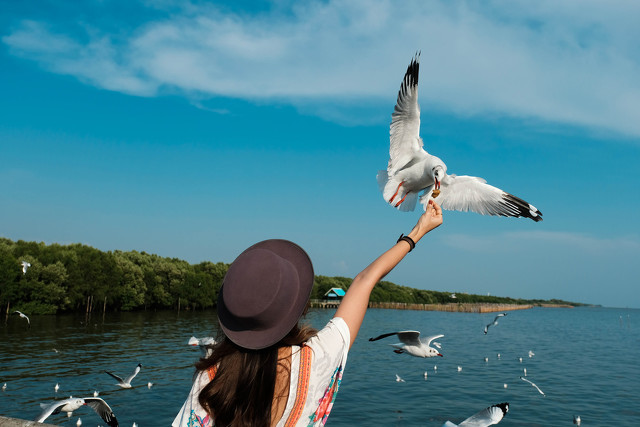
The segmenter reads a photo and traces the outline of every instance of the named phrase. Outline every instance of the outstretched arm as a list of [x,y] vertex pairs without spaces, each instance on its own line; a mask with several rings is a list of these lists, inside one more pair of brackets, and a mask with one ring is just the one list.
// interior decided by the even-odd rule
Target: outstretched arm
[[[412,249],[408,242],[401,240],[380,256],[355,277],[334,316],[343,318],[350,330],[351,341],[350,345],[352,345],[359,331],[367,309],[370,295],[375,285],[395,267],[407,254]],[[443,219],[441,207],[431,199],[426,210],[408,236],[416,243],[428,232],[442,224]]]

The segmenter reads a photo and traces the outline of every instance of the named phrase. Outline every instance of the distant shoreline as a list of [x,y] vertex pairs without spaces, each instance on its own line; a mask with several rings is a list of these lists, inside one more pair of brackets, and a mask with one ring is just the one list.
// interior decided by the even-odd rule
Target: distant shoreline
[[[456,312],[473,313],[484,313],[530,309],[537,306],[543,307],[562,308],[574,308],[574,306],[566,304],[508,304],[486,303],[457,303],[435,304],[402,303],[400,302],[370,302],[367,308],[407,310],[430,311]],[[334,301],[314,300],[310,302],[312,308],[337,308],[340,301]]]

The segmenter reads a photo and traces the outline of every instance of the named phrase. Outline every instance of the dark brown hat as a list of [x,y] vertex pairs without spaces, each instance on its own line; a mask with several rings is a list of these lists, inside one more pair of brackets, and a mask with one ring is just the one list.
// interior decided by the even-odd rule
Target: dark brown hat
[[302,248],[294,243],[286,240],[273,239],[260,242],[250,247],[240,254],[229,267],[218,296],[218,319],[224,333],[235,344],[248,349],[260,349],[268,347],[276,343],[286,336],[297,323],[305,309],[313,286],[314,274],[310,258]]

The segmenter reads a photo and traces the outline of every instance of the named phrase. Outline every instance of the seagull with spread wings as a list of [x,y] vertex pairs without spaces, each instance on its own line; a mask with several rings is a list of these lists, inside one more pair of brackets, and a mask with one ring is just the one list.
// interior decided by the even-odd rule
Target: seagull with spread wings
[[21,312],[17,310],[13,312],[15,313],[13,314],[17,314],[22,318],[26,319],[27,323],[28,321],[29,328],[30,326],[30,320],[28,316]]
[[424,340],[420,340],[420,331],[399,331],[383,334],[374,338],[370,338],[369,341],[374,341],[394,335],[397,335],[401,342],[396,344],[390,344],[395,348],[394,352],[399,354],[406,353],[412,356],[425,358],[438,356],[443,357],[443,356],[439,351],[434,348],[430,347],[431,342],[436,339],[445,336],[441,334],[428,337]]
[[26,274],[28,268],[32,266],[31,265],[29,262],[22,260],[24,261],[21,261],[22,268],[23,274]]
[[500,313],[502,314],[498,314],[491,323],[487,324],[484,329],[484,334],[486,335],[490,326],[494,326],[498,324],[498,322],[499,318],[507,315],[507,313]]
[[454,427],[458,426],[463,427],[485,427],[499,423],[507,413],[509,408],[509,403],[506,402],[493,405],[477,413],[463,421],[459,424],[455,424],[450,421],[445,422],[442,427]]
[[386,202],[402,211],[413,211],[420,195],[420,203],[426,208],[429,200],[437,198],[442,209],[460,211],[471,211],[485,215],[531,218],[535,222],[542,221],[542,214],[536,207],[521,199],[489,184],[480,177],[448,175],[445,163],[439,158],[425,151],[422,139],[419,135],[420,127],[420,109],[418,103],[419,54],[417,54],[408,67],[400,88],[390,127],[390,157],[386,171],[381,169],[376,177]]
[[90,407],[111,427],[118,427],[118,422],[111,408],[103,399],[95,397],[75,398],[71,397],[67,399],[56,401],[50,404],[41,404],[42,412],[33,420],[38,423],[43,423],[49,416],[57,414],[61,412],[66,412],[69,414],[83,406],[86,405]]
[[122,378],[110,372],[106,371],[104,372],[106,373],[114,378],[118,381],[117,385],[123,388],[132,388],[131,383],[131,382],[134,378],[140,371],[142,366],[142,364],[138,364],[135,369],[133,373],[128,377],[126,379],[122,379]]
[[546,397],[545,393],[535,384],[529,380],[521,376],[520,375],[520,379],[526,382],[527,382],[535,388],[541,394]]

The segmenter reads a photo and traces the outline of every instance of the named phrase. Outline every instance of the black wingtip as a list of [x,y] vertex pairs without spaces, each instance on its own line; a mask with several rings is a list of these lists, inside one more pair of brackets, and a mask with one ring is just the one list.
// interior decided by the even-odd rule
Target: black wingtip
[[536,222],[543,221],[542,214],[537,208],[522,199],[511,194],[505,192],[502,196],[502,203],[508,207],[510,212],[507,216],[522,217],[529,218]]
[[509,403],[507,402],[503,402],[492,406],[497,407],[501,409],[503,413],[503,417],[508,412],[509,408]]

